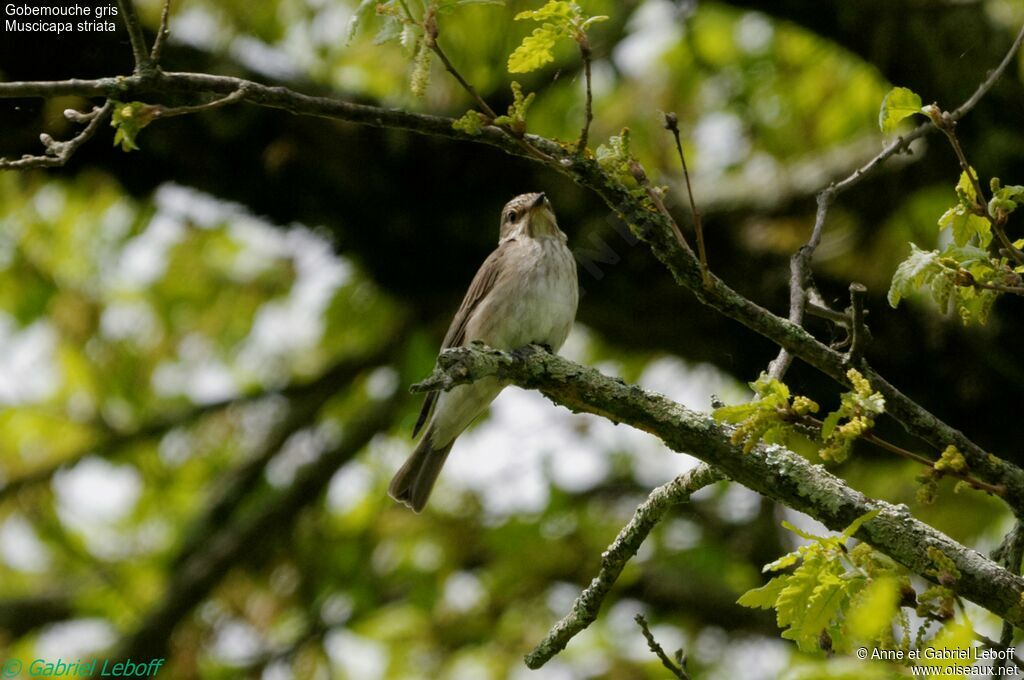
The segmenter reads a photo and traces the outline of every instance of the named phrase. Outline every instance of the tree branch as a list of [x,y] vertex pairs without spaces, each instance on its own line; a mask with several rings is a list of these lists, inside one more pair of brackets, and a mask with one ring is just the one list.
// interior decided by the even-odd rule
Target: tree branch
[[165,42],[169,35],[169,17],[171,4],[171,0],[165,0],[162,8],[160,25],[155,38],[150,55],[150,59],[154,66],[158,67],[162,56],[162,52]]
[[645,618],[642,614],[638,614],[633,618],[640,628],[648,644],[649,649],[658,657],[664,667],[680,680],[690,680],[690,675],[686,672],[684,664],[685,660],[682,656],[681,651],[676,655],[679,657],[679,663],[674,662],[670,659],[661,646],[656,640],[649,628]]
[[128,32],[135,63],[134,73],[141,74],[151,72],[154,66],[146,46],[146,41],[136,9],[132,0],[118,0],[119,9]]
[[553,627],[544,639],[525,657],[526,665],[534,669],[539,668],[561,651],[573,637],[591,624],[597,617],[600,607],[628,561],[633,557],[650,532],[673,505],[688,501],[691,494],[700,489],[722,479],[723,475],[707,464],[702,464],[692,470],[655,489],[637,509],[629,523],[621,530],[615,540],[602,555],[602,563],[599,573],[576,599],[570,612]]
[[71,140],[60,142],[54,140],[46,133],[40,134],[40,139],[46,148],[46,156],[33,156],[27,155],[16,161],[10,161],[0,158],[0,170],[15,169],[22,169],[30,167],[62,167],[83,144],[93,137],[99,128],[109,117],[112,107],[112,101],[108,100],[100,107],[96,107],[90,112],[85,114],[71,109],[65,110],[65,115],[68,119],[78,123],[87,122],[86,128]]
[[906,506],[870,499],[824,469],[783,447],[760,445],[747,454],[730,441],[731,429],[715,422],[710,416],[689,410],[663,396],[624,383],[530,345],[508,353],[475,345],[444,351],[432,376],[412,388],[414,392],[446,389],[490,376],[529,389],[537,389],[551,400],[576,412],[593,413],[617,423],[625,423],[659,437],[670,449],[698,457],[734,481],[816,519],[834,530],[841,530],[869,511],[880,510],[880,514],[861,528],[855,535],[926,579],[935,566],[927,549],[936,548],[952,560],[962,575],[955,585],[956,592],[1017,626],[1024,623],[1024,580],[910,515]]

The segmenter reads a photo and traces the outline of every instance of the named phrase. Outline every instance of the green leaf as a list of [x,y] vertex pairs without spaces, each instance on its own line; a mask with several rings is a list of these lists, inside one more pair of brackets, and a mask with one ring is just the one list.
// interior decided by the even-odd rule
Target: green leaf
[[939,255],[937,251],[922,251],[915,244],[911,243],[912,254],[898,266],[894,274],[888,295],[888,302],[893,308],[897,307],[901,299],[919,287],[930,281],[935,276],[942,273],[943,268],[939,261]]
[[805,651],[814,651],[818,649],[820,636],[839,611],[847,595],[846,582],[834,573],[824,572],[808,600],[806,611],[798,627],[794,627],[782,635],[796,640],[801,649]]
[[846,619],[849,630],[853,638],[859,642],[869,642],[875,640],[889,627],[896,614],[899,601],[899,584],[897,578],[884,576],[871,581],[849,609]]
[[114,145],[118,145],[126,152],[139,149],[135,141],[138,133],[152,121],[157,107],[137,101],[126,103],[113,100],[113,112],[110,125],[115,128]]
[[808,533],[804,531],[787,521],[784,521],[780,524],[787,530],[806,540],[820,542],[828,540],[828,537],[824,537]]
[[345,40],[346,44],[351,42],[357,33],[359,29],[366,21],[371,16],[375,14],[377,4],[379,0],[362,0],[354,12],[348,23]]
[[800,552],[799,551],[786,554],[770,563],[765,565],[762,570],[763,573],[778,571],[785,569],[795,564],[800,559]]
[[[967,172],[968,171],[962,171],[959,177],[956,187],[957,194],[965,196],[970,202],[976,201],[977,197],[974,184]],[[975,172],[973,168],[971,168],[971,173]]]
[[712,414],[715,420],[719,422],[723,422],[736,423],[741,422],[749,417],[759,410],[759,405],[756,401],[750,403],[726,406],[715,409]]
[[453,128],[475,136],[480,134],[483,128],[487,124],[488,118],[484,115],[474,110],[470,110],[461,117],[452,122]]
[[1016,185],[999,188],[994,193],[988,204],[990,214],[994,215],[998,212],[1009,213],[1013,212],[1019,204],[1024,203],[1024,186]]
[[966,206],[960,204],[949,209],[939,218],[938,223],[939,229],[951,228],[955,244],[959,246],[967,245],[971,238],[975,236],[979,236],[979,243],[983,246],[987,246],[992,237],[990,224],[987,219],[971,212]]
[[507,68],[510,73],[525,73],[533,71],[554,60],[553,48],[560,33],[552,24],[547,24],[534,30],[531,35],[527,36],[508,58]]
[[786,586],[787,577],[774,577],[767,583],[761,587],[747,591],[737,601],[738,604],[750,608],[770,609],[774,607],[779,595]]
[[882,133],[891,133],[904,118],[915,114],[922,113],[922,104],[920,96],[907,88],[901,87],[895,87],[883,98],[879,116],[879,125]]
[[575,4],[562,0],[550,0],[545,5],[538,9],[519,12],[513,19],[518,20],[551,21],[566,23],[570,19],[579,15],[579,8]]
[[823,421],[821,436],[823,440],[830,439],[842,416],[842,414],[837,410],[829,413]]
[[402,21],[397,17],[392,15],[386,15],[382,26],[374,38],[373,43],[379,45],[398,39],[403,35],[404,25]]
[[878,516],[882,510],[880,508],[868,512],[854,520],[842,533],[841,537],[844,542],[850,538],[859,530],[862,525]]
[[781,627],[788,627],[795,624],[799,628],[802,623],[807,610],[807,606],[818,584],[825,562],[821,555],[815,555],[813,559],[806,559],[796,571],[786,579],[785,587],[780,592],[776,601],[777,624]]

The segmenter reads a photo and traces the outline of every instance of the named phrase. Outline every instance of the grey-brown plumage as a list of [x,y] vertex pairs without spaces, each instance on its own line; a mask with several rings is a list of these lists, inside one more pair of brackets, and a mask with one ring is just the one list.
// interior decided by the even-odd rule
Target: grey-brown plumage
[[[532,343],[545,345],[557,352],[568,335],[574,320],[578,302],[578,288],[575,262],[566,244],[567,238],[557,225],[551,206],[543,193],[518,195],[506,205],[502,214],[498,247],[485,261],[476,274],[444,338],[441,350],[478,341],[499,349],[511,349]],[[457,387],[447,392],[429,394],[414,428],[414,436],[426,425],[423,437],[389,486],[389,495],[417,512],[422,510],[456,438],[489,404],[504,387],[494,378],[485,378],[474,383]]]

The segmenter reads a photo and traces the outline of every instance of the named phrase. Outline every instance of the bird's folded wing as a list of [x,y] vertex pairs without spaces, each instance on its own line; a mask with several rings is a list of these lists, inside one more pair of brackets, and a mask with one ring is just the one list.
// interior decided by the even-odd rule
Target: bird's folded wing
[[[493,288],[507,260],[511,245],[516,239],[509,239],[502,242],[499,246],[484,262],[474,277],[466,294],[452,321],[441,346],[441,351],[453,347],[461,346],[464,342],[467,324],[474,310]],[[413,430],[414,438],[430,417],[437,400],[438,392],[431,392],[427,396]]]

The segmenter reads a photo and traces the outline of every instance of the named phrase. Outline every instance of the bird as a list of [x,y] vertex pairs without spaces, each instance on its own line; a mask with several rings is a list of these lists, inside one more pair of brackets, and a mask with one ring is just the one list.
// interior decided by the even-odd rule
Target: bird
[[[440,351],[479,342],[497,349],[513,349],[530,344],[542,345],[555,353],[563,344],[573,326],[579,299],[576,263],[546,195],[541,192],[521,194],[508,202],[501,213],[498,246],[485,260],[474,277],[444,337]],[[456,439],[488,406],[504,387],[496,377],[487,377],[473,383],[458,386],[446,392],[432,392],[427,396],[413,430],[413,438],[423,429],[423,436],[389,485],[388,494],[417,513],[422,511]]]

